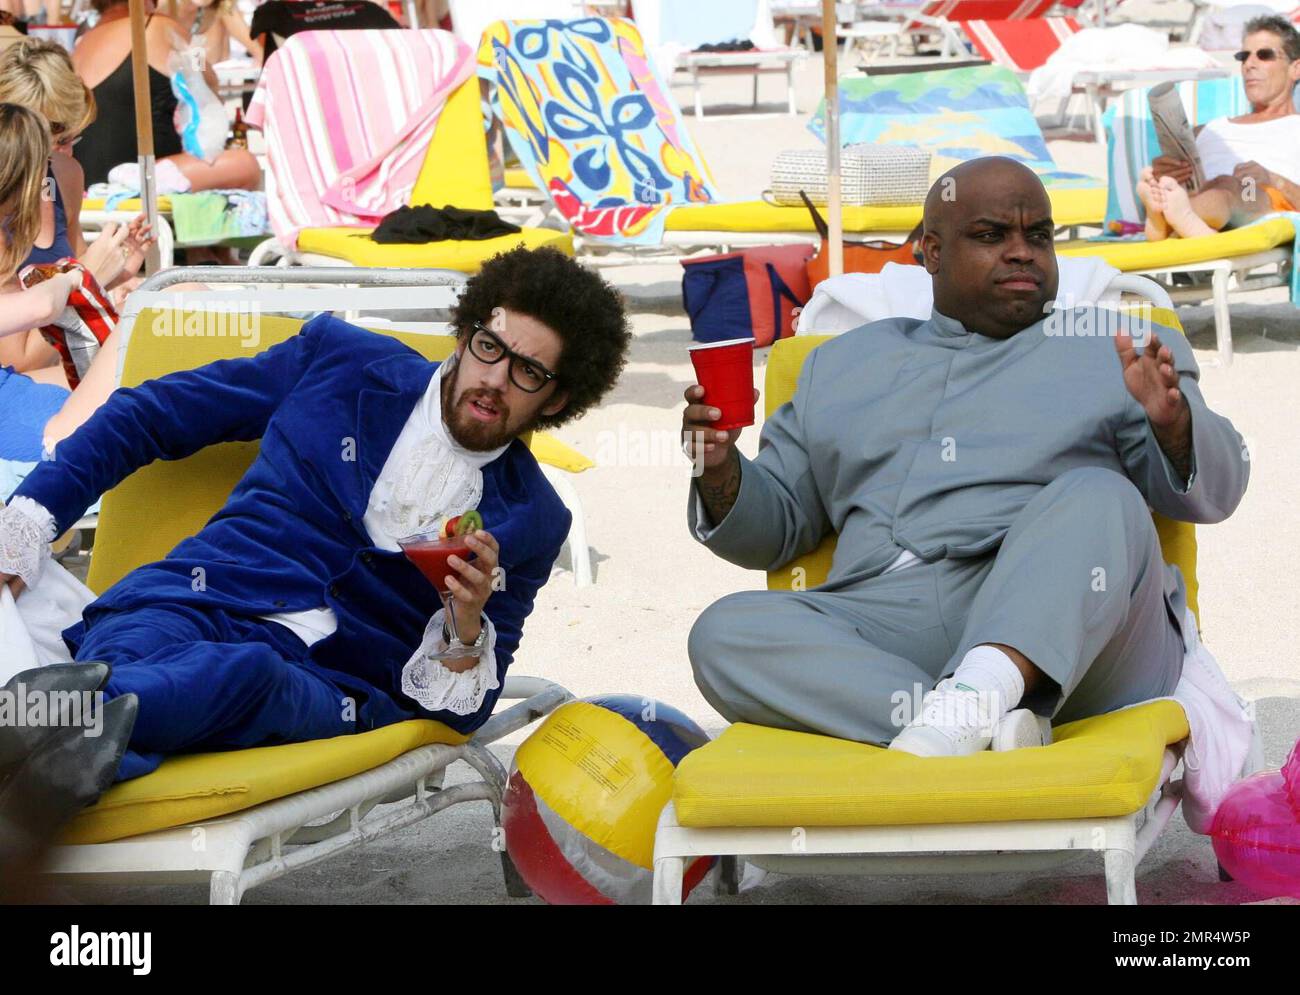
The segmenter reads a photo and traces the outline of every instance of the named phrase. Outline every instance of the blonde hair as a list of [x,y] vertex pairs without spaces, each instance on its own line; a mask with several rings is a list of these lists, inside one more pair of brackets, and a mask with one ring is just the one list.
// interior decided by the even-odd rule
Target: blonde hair
[[40,209],[48,160],[52,149],[50,130],[44,119],[29,108],[11,103],[0,103],[0,209],[6,216],[0,247],[0,279],[7,279],[14,274],[29,254],[39,232],[41,221]]
[[78,134],[95,119],[96,109],[93,94],[77,73],[66,50],[56,43],[35,39],[27,39],[11,45],[0,54],[0,102],[16,103],[35,111],[46,119],[56,140]]

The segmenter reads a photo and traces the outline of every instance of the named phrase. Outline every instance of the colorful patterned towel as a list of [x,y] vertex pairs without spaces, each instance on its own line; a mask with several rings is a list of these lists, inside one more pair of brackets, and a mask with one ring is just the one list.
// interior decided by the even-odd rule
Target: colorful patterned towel
[[[1001,66],[989,65],[930,71],[841,78],[839,85],[841,144],[859,143],[916,145],[931,152],[932,179],[962,161],[989,155],[1008,156],[1032,168],[1047,186],[1064,187],[1101,186],[1097,178],[1058,170],[1014,72]],[[825,142],[824,100],[808,125],[810,130]]]
[[194,246],[215,244],[226,240],[261,236],[266,234],[268,217],[266,193],[258,191],[228,190],[216,190],[190,194],[172,194],[172,218],[177,246]]
[[684,126],[679,109],[650,64],[641,37],[631,21],[585,18],[574,20],[496,22],[485,31],[478,57],[480,76],[491,82],[494,114],[503,122],[510,145],[535,184],[548,192],[559,211],[577,234],[620,244],[659,244],[668,212],[678,205],[720,201],[715,184]]
[[265,131],[268,164],[267,189],[270,224],[278,239],[292,247],[301,228],[372,224],[409,200],[446,97],[473,75],[473,52],[450,33],[438,30],[307,31],[290,37],[268,60],[246,116],[249,125]]

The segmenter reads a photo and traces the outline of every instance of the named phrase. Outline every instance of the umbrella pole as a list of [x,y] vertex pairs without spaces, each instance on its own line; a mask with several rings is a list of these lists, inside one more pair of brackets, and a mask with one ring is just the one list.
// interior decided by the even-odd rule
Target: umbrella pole
[[828,253],[829,275],[833,277],[843,274],[843,244],[840,163],[841,154],[838,112],[837,28],[835,0],[823,0],[823,23],[822,28],[825,98],[825,120],[827,181]]
[[160,268],[160,260],[156,235],[159,229],[152,120],[152,108],[146,35],[146,17],[143,0],[130,0],[129,7],[131,26],[131,50],[137,147],[141,202],[151,231],[155,237],[145,262],[145,275],[152,275]]

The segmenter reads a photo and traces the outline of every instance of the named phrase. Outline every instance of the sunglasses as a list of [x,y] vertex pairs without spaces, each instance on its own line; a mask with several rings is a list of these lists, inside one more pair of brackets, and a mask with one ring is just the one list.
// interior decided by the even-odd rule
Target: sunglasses
[[1284,53],[1272,48],[1265,48],[1257,50],[1252,53],[1250,50],[1244,50],[1234,53],[1234,59],[1241,63],[1245,63],[1253,53],[1261,62],[1269,62],[1284,57]]
[[68,130],[66,126],[54,122],[50,127],[54,147],[71,148],[78,144],[84,135],[78,134],[65,134]]

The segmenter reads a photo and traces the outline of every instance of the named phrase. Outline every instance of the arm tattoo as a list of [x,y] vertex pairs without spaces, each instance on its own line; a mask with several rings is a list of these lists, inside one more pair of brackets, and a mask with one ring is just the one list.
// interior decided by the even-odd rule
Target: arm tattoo
[[1191,435],[1189,431],[1180,438],[1169,440],[1160,441],[1161,448],[1182,481],[1186,482],[1190,477],[1192,470],[1192,444]]
[[729,452],[727,461],[710,472],[706,472],[697,479],[696,484],[712,525],[716,526],[726,517],[737,500],[740,488],[741,472],[741,463],[737,452],[733,447]]
[[1155,433],[1159,446],[1182,481],[1188,481],[1192,472],[1193,441],[1191,428],[1190,407],[1184,397],[1183,402],[1185,417],[1169,430]]

